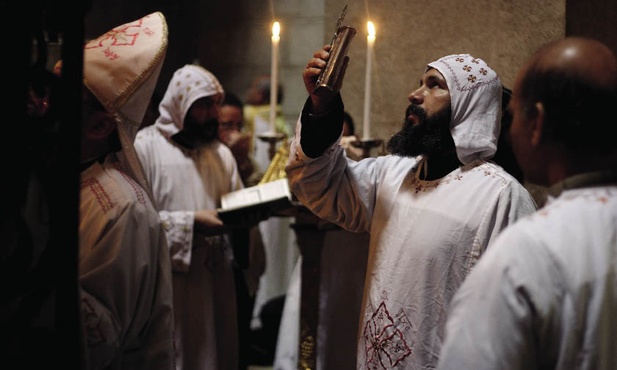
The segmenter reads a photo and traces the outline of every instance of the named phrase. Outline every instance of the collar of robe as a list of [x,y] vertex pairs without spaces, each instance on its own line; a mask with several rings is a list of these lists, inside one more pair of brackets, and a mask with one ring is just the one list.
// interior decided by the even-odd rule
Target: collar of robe
[[554,197],[558,196],[565,190],[597,186],[601,185],[616,184],[617,186],[617,171],[611,170],[603,170],[601,171],[597,171],[578,174],[567,178],[562,181],[555,184],[547,190],[548,194]]

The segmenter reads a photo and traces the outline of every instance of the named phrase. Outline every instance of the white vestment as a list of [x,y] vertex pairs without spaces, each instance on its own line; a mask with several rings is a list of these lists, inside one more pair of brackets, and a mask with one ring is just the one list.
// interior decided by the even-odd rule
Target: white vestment
[[80,193],[79,246],[79,282],[81,293],[81,303],[89,365],[88,369],[173,369],[173,314],[170,263],[165,237],[158,214],[145,191],[133,180],[124,171],[114,154],[110,154],[103,164],[96,162],[81,173]]
[[236,369],[238,344],[234,279],[232,268],[233,255],[227,236],[203,237],[193,231],[194,212],[203,209],[215,209],[219,207],[222,194],[243,188],[233,155],[228,147],[216,140],[201,148],[192,150],[183,149],[164,136],[155,124],[139,131],[134,145],[143,164],[146,175],[152,186],[153,194],[165,226],[170,249],[173,272],[176,347],[179,353],[177,363],[178,369]]
[[173,136],[183,130],[185,119],[193,103],[200,99],[223,93],[222,87],[214,75],[199,65],[186,65],[175,72],[159,105],[160,116],[153,125],[139,131],[135,141],[135,148],[143,165],[146,176],[152,187],[154,199],[165,228],[170,251],[173,274],[174,311],[176,336],[176,369],[181,370],[238,370],[238,333],[235,285],[233,270],[233,254],[228,235],[206,237],[194,231],[194,215],[197,210],[213,210],[219,208],[221,196],[244,187],[233,154],[228,147],[216,139],[193,149],[186,148],[173,141]]
[[[369,240],[369,235],[365,233],[354,233],[340,229],[325,230],[320,262],[319,306],[318,310],[319,320],[317,328],[316,359],[317,370],[334,370],[355,368],[356,360],[356,342],[358,330],[358,318],[360,314],[366,269]],[[300,257],[293,273],[287,293],[278,337],[274,362],[274,368],[278,370],[297,369],[299,349],[301,312],[302,270],[302,257]],[[310,306],[315,302],[305,302]]]
[[617,364],[617,324],[614,317],[617,307],[617,185],[568,189],[556,198],[548,197],[546,205],[535,214],[520,221],[502,233],[469,276],[452,301],[450,318],[446,327],[446,337],[439,365],[442,369],[586,369],[603,370],[614,369]]
[[[316,367],[321,370],[335,370],[356,367],[356,344],[358,325],[363,292],[370,236],[365,233],[355,233],[344,230],[326,223],[321,231],[316,229],[315,233],[323,232],[324,236],[320,260],[319,282],[319,303],[316,352]],[[274,364],[275,369],[295,369],[298,363],[300,336],[302,277],[302,255],[296,265],[287,290],[277,343]],[[340,142],[348,158],[356,160],[362,159],[362,153],[350,143],[358,139],[354,136],[343,136]],[[315,302],[305,302],[310,306]]]
[[449,303],[454,293],[492,240],[501,230],[522,216],[536,211],[535,203],[523,186],[496,164],[478,159],[456,169],[444,177],[434,181],[425,181],[418,178],[418,165],[423,161],[422,157],[411,158],[388,155],[355,162],[347,158],[338,142],[333,142],[320,158],[308,158],[300,146],[301,120],[299,120],[286,171],[292,190],[299,200],[318,216],[350,231],[371,233],[357,351],[359,369],[424,369],[436,365]]

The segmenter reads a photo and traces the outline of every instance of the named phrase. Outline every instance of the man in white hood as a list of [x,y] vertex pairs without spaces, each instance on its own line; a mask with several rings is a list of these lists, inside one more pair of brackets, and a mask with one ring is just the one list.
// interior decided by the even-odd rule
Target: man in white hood
[[357,346],[357,369],[432,369],[437,365],[449,303],[452,297],[479,258],[500,231],[520,218],[535,211],[536,205],[527,190],[502,168],[489,160],[494,155],[500,127],[502,85],[498,76],[484,61],[467,54],[448,55],[429,64],[420,80],[420,86],[410,93],[403,128],[390,139],[387,147],[392,154],[355,161],[347,158],[339,142],[342,131],[344,106],[339,91],[316,87],[316,82],[329,57],[329,45],[316,52],[303,72],[305,87],[310,95],[299,118],[286,169],[291,188],[300,201],[318,216],[351,231],[371,233],[369,254]]
[[233,271],[234,258],[229,231],[218,217],[221,195],[244,188],[235,159],[230,149],[218,139],[218,119],[225,92],[218,79],[209,71],[198,65],[186,65],[175,71],[159,106],[160,116],[154,124],[139,131],[134,145],[143,164],[147,179],[152,185],[155,201],[166,229],[172,263],[177,357],[176,361],[177,369],[203,369],[238,370],[238,334],[235,285]]

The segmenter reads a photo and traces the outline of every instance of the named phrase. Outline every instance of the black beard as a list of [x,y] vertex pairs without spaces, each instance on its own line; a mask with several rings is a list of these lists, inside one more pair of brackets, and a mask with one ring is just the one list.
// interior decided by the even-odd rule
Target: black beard
[[184,130],[192,136],[193,136],[195,140],[201,143],[207,143],[217,138],[218,136],[218,120],[214,118],[203,122],[194,122],[188,115],[185,121]]
[[210,142],[218,138],[218,119],[211,119],[203,123],[195,122],[187,115],[185,120],[183,129],[171,137],[174,141],[183,146],[190,149],[195,149],[200,146]]
[[[423,108],[415,105],[409,105],[406,111],[403,128],[389,139],[387,146],[387,150],[395,155],[410,157],[421,155],[431,156],[432,155],[441,155],[447,152],[451,152],[456,147],[450,131],[451,109],[449,106],[430,117],[427,117],[426,112]],[[412,113],[416,116],[418,123],[415,125],[406,118]]]

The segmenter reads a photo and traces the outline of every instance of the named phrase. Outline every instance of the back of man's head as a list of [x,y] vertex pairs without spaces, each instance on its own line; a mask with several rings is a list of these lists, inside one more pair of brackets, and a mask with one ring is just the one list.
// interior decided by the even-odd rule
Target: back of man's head
[[520,81],[518,96],[520,97],[524,114],[534,114],[536,104],[541,103],[544,110],[543,140],[562,143],[569,153],[598,153],[602,155],[608,152],[617,152],[617,144],[612,133],[614,128],[613,122],[614,108],[617,104],[617,57],[607,46],[596,40],[580,37],[567,37],[547,44],[536,52],[524,68]]

